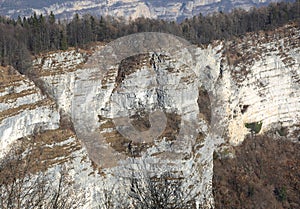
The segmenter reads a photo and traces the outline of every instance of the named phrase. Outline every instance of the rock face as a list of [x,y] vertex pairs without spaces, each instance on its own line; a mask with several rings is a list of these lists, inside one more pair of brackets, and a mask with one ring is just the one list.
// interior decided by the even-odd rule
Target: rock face
[[[101,46],[95,47],[95,53],[72,50],[49,53],[35,59],[32,72],[35,82],[47,96],[42,95],[32,81],[8,68],[3,68],[1,74],[0,106],[1,152],[16,139],[32,135],[36,136],[35,131],[54,129],[36,137],[38,141],[51,138],[58,155],[53,154],[49,171],[54,172],[58,164],[66,162],[69,171],[89,201],[86,207],[90,208],[97,205],[97,199],[108,185],[114,185],[120,193],[126,193],[131,184],[124,180],[134,171],[145,170],[160,174],[166,171],[172,171],[179,178],[187,179],[183,186],[187,189],[192,189],[192,196],[197,194],[197,204],[209,209],[214,203],[212,188],[213,166],[213,154],[215,150],[223,150],[240,144],[250,132],[249,126],[257,134],[272,134],[295,142],[299,140],[300,118],[300,65],[299,27],[288,25],[271,32],[250,34],[242,38],[224,42],[216,42],[204,48],[192,47],[171,37],[166,41],[159,35],[160,42],[150,41],[153,46],[148,52],[131,54],[125,50],[131,47],[124,40],[128,39],[135,49],[138,45],[138,38],[134,36],[121,39],[115,43],[116,48],[108,48],[114,45]],[[99,173],[95,172],[88,157],[101,168]],[[157,44],[168,43],[167,49],[155,48]],[[49,142],[41,145],[47,151]],[[123,182],[121,186],[116,186],[121,178]],[[68,129],[75,127],[75,133]],[[147,41],[143,41],[143,46],[147,46]],[[100,54],[102,48],[107,53]],[[115,57],[115,62],[108,62]],[[22,124],[22,130],[17,128]],[[63,149],[67,150],[64,156]]]
[[286,26],[268,34],[260,33],[253,36],[246,36],[242,39],[238,40],[239,43],[234,42],[228,43],[224,47],[228,54],[224,54],[222,59],[227,59],[229,63],[223,66],[223,75],[222,86],[231,90],[222,89],[227,95],[226,103],[229,122],[229,130],[230,142],[233,144],[238,144],[242,142],[247,131],[244,124],[257,123],[263,122],[260,133],[267,132],[278,132],[279,135],[286,135],[290,140],[299,141],[299,115],[300,107],[299,103],[300,93],[299,89],[300,85],[299,80],[300,73],[299,56],[299,29],[290,26]]
[[63,111],[63,113],[70,115],[71,107],[71,99],[73,96],[73,91],[75,79],[75,71],[84,63],[87,52],[83,51],[77,52],[74,50],[70,50],[68,51],[64,51],[57,53],[50,53],[41,57],[36,58],[33,62],[34,67],[33,71],[35,76],[40,78],[42,82],[42,87],[46,93],[56,101],[58,106],[59,111]]
[[[159,163],[164,165],[160,168],[151,172],[165,172],[168,168],[182,173],[183,177],[190,176],[190,181],[186,182],[186,187],[191,186],[196,182],[200,182],[194,190],[195,195],[201,191],[202,195],[198,197],[201,204],[211,205],[213,202],[211,182],[213,149],[209,148],[212,142],[206,143],[211,136],[208,136],[208,121],[200,115],[198,100],[199,90],[204,84],[198,80],[201,73],[196,73],[182,61],[176,61],[184,58],[191,59],[184,50],[177,53],[176,57],[170,57],[159,52],[151,52],[132,56],[118,61],[117,65],[113,65],[100,77],[98,68],[94,68],[88,64],[74,71],[65,69],[65,73],[61,74],[59,69],[54,65],[50,70],[48,66],[38,61],[42,59],[44,63],[59,63],[54,59],[60,57],[50,54],[47,58],[36,60],[35,75],[39,75],[39,79],[43,82],[50,95],[58,101],[59,108],[67,114],[72,114],[74,126],[77,134],[83,141],[91,159],[101,167],[106,169],[105,173],[116,175],[122,178],[127,178],[131,174],[128,169],[128,165],[133,165],[135,170],[140,170],[144,161],[153,165]],[[154,121],[150,122],[154,126],[154,131],[161,130],[155,134],[151,129],[147,132],[149,125],[148,117],[150,112],[158,110],[166,116],[161,118],[154,117]],[[127,123],[130,117],[136,129],[123,131],[119,129],[118,123]],[[198,54],[201,59],[213,60],[211,53],[199,50]],[[188,132],[188,125],[189,121],[197,121],[192,131]],[[74,51],[70,51],[70,56],[76,60],[80,55]],[[217,62],[204,64],[215,70]],[[42,73],[39,66],[46,66],[42,68],[44,72],[49,70],[48,74]],[[133,141],[132,148],[128,149],[131,139]],[[173,153],[175,144],[178,154]],[[204,68],[203,62],[197,67]],[[112,51],[110,57],[116,57]],[[117,175],[115,172],[124,171]],[[109,179],[110,182],[118,179]],[[182,136],[176,137],[177,133]],[[206,169],[197,169],[201,167]],[[170,162],[173,166],[168,165]]]
[[76,13],[82,14],[89,13],[95,15],[103,15],[101,16],[109,15],[135,19],[135,18],[140,17],[159,18],[173,20],[182,20],[185,18],[191,17],[200,13],[205,14],[221,11],[229,11],[236,7],[240,7],[244,9],[249,9],[254,6],[258,6],[270,3],[271,2],[277,2],[277,0],[264,0],[260,1],[254,0],[225,1],[215,0],[169,0],[164,2],[155,0],[136,0],[132,1],[124,0],[106,0],[70,1],[66,0],[62,1],[53,0],[49,1],[37,2],[28,0],[26,1],[18,1],[4,0],[0,2],[0,8],[1,14],[17,18],[18,15],[23,16],[30,16],[35,12],[39,14],[48,14],[52,11],[61,18],[71,18]]
[[19,74],[15,69],[8,67],[5,68],[1,67],[0,88],[0,156],[2,157],[6,148],[19,138],[46,130],[57,129],[59,125],[60,116],[56,108],[56,103],[42,94],[39,88],[36,87],[33,82],[24,76]]

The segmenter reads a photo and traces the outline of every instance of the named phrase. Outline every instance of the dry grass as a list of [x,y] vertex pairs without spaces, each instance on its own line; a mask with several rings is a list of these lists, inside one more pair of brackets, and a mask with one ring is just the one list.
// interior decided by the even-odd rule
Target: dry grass
[[[239,83],[243,82],[246,78],[249,73],[250,73],[249,68],[253,65],[255,61],[262,59],[262,57],[272,53],[277,52],[277,56],[279,56],[286,65],[294,65],[295,61],[293,58],[289,57],[285,53],[286,50],[296,49],[300,47],[299,28],[295,24],[291,23],[291,24],[269,31],[262,31],[249,33],[244,36],[235,38],[235,39],[225,45],[222,56],[224,60],[227,60],[232,78]],[[284,42],[282,47],[281,42]]]
[[[107,132],[103,134],[106,140],[114,150],[125,154],[129,156],[133,155],[128,151],[128,145],[131,140],[124,137],[117,131],[112,119],[106,118],[99,116],[99,121],[103,123],[99,127],[101,131],[107,129]],[[166,128],[158,140],[160,140],[165,137],[167,141],[168,140],[176,140],[176,136],[178,135],[181,121],[181,116],[174,113],[165,113],[167,118],[167,123]],[[134,127],[140,132],[148,130],[150,127],[149,114],[141,111],[131,117],[131,122]],[[132,142],[132,146],[135,151],[134,156],[140,156],[141,152],[145,151],[148,148],[154,145],[154,142],[148,143],[142,143]]]
[[24,80],[24,76],[23,76],[16,70],[12,67],[8,66],[9,67],[4,67],[0,66],[0,87],[2,88],[6,86],[7,85],[9,86],[14,83],[19,81]]
[[[72,159],[72,153],[73,153],[81,148],[81,144],[76,138],[75,134],[71,130],[65,129],[58,129],[56,130],[50,130],[27,137],[19,139],[14,145],[14,149],[7,155],[11,155],[10,154],[23,156],[22,161],[17,163],[21,166],[22,165],[26,165],[29,173],[34,173],[47,170],[51,167],[67,162]],[[68,139],[73,138],[73,141]]]
[[20,113],[25,110],[32,110],[40,107],[47,106],[52,107],[56,106],[56,103],[52,100],[47,98],[42,100],[41,100],[35,103],[22,105],[15,108],[8,109],[4,111],[0,112],[0,122],[6,118],[15,116],[16,115]]
[[[31,78],[34,78],[50,76],[65,74],[67,72],[73,72],[77,70],[78,69],[82,69],[87,61],[87,57],[89,57],[97,50],[102,46],[105,44],[103,43],[97,43],[93,46],[90,46],[86,49],[82,49],[68,48],[70,49],[64,51],[60,50],[55,51],[42,54],[39,55],[34,58],[38,59],[42,60],[40,64],[35,64],[28,74]],[[42,67],[47,59],[53,59],[53,55],[58,53],[62,53],[64,52],[68,52],[74,55],[75,55],[79,53],[85,58],[82,62],[78,64],[74,63],[73,65],[67,67],[67,68],[62,65],[58,61],[54,60],[52,64],[55,64],[50,68],[52,69],[43,70]],[[66,63],[69,60],[65,60]]]
[[[72,153],[80,149],[81,149],[81,144],[76,138],[75,134],[71,130],[65,129],[59,129],[57,130],[51,130],[47,131],[34,135],[30,137],[21,139],[21,147],[23,152],[29,151],[27,155],[29,160],[30,158],[32,163],[31,170],[32,172],[36,172],[53,166],[54,165],[61,164],[69,161],[72,157]],[[68,141],[71,137],[73,140]]]
[[124,79],[129,75],[140,70],[143,66],[151,67],[150,62],[150,60],[151,58],[149,54],[137,54],[139,55],[131,56],[129,57],[121,61],[121,62],[118,69],[118,73],[116,79],[115,78],[116,87],[115,89],[119,87]]
[[116,69],[112,68],[114,69],[109,69],[101,81],[102,89],[107,89],[108,86],[106,86],[110,83],[114,83],[115,79],[115,74],[117,70],[118,69]]
[[6,95],[2,97],[0,97],[0,103],[4,103],[13,102],[17,100],[18,98],[28,96],[26,95],[36,94],[38,93],[37,89],[33,88],[25,90],[24,90],[19,93],[14,93]]

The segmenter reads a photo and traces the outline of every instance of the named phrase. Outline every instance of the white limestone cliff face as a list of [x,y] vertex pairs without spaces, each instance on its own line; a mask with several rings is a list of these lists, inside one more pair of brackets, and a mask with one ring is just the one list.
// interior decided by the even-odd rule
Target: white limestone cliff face
[[14,2],[7,0],[0,3],[0,10],[3,15],[11,16],[16,18],[18,15],[23,16],[30,16],[35,12],[38,14],[48,14],[52,11],[61,18],[72,18],[75,13],[84,14],[88,13],[99,16],[103,16],[108,15],[135,19],[139,17],[158,18],[174,20],[180,20],[200,14],[207,14],[220,11],[229,11],[236,7],[240,7],[245,9],[249,9],[254,6],[258,6],[262,4],[273,2],[277,2],[277,0],[261,0],[257,1],[243,0],[236,1],[204,0],[170,0],[166,1],[148,0],[136,0],[132,1],[124,0],[117,0],[109,1],[99,0],[71,1],[67,0],[63,1],[41,2],[38,3],[34,2]]
[[0,89],[0,153],[1,158],[9,148],[12,143],[18,139],[44,130],[55,129],[59,127],[59,121],[60,117],[57,111],[55,102],[42,95],[39,89],[34,84],[34,83],[24,76],[19,74],[17,71],[9,67],[1,68],[1,73],[0,78],[1,82]]
[[[266,41],[265,34],[258,34],[254,36],[247,36],[241,39],[239,43],[228,43],[225,50],[232,49],[232,54],[227,56],[223,56],[223,59],[227,59],[231,62],[236,62],[234,66],[226,64],[223,65],[223,78],[220,84],[221,91],[225,92],[224,97],[226,104],[230,142],[235,145],[239,144],[243,141],[245,136],[250,131],[245,128],[245,123],[255,123],[262,122],[262,126],[260,133],[270,132],[271,131],[275,132],[282,128],[287,128],[287,136],[291,141],[299,141],[300,104],[299,77],[300,73],[299,52],[299,30],[291,26],[287,26],[277,30],[269,35],[270,39]],[[239,53],[241,57],[233,57]]]
[[[154,55],[154,53],[145,54],[140,57],[121,63],[121,69],[116,66],[111,66],[101,81],[97,76],[99,69],[88,68],[78,69],[73,71],[66,68],[64,73],[56,73],[60,71],[55,67],[49,69],[46,66],[42,71],[50,70],[49,74],[39,73],[40,78],[50,95],[57,100],[58,107],[66,113],[70,114],[75,112],[79,118],[87,118],[84,128],[88,132],[92,132],[91,126],[95,129],[100,128],[101,134],[111,135],[116,131],[116,127],[108,127],[105,123],[114,118],[132,116],[136,114],[140,111],[150,112],[157,108],[162,110],[171,117],[176,118],[178,114],[182,120],[177,121],[173,121],[169,118],[174,125],[178,127],[171,130],[175,133],[179,133],[180,127],[184,127],[187,121],[196,120],[198,129],[194,135],[184,136],[193,143],[191,148],[190,144],[185,145],[183,138],[181,146],[185,153],[192,155],[186,160],[182,160],[185,155],[179,154],[176,156],[169,155],[170,160],[160,160],[160,163],[168,164],[168,162],[173,162],[176,166],[173,168],[183,172],[193,180],[188,183],[192,185],[196,180],[201,182],[196,192],[201,188],[201,196],[198,201],[202,203],[205,198],[205,204],[209,205],[213,203],[211,179],[212,177],[212,153],[214,149],[208,147],[214,145],[210,142],[205,144],[199,149],[195,149],[197,153],[191,154],[198,132],[203,132],[204,135],[208,135],[208,122],[198,116],[200,111],[197,103],[198,95],[198,90],[204,83],[204,81],[199,82],[199,77],[202,73],[196,73],[190,68],[176,59],[191,59],[184,50],[172,58],[162,55]],[[115,160],[121,155],[120,161],[124,161],[117,170],[121,170],[130,163],[131,158],[126,150],[127,144],[125,137],[125,143],[119,145],[118,142],[101,141],[102,145],[98,145],[88,139],[84,139],[84,143],[89,152],[89,156],[95,161],[94,154],[90,150],[95,150],[101,166],[108,169],[107,174],[114,173]],[[170,152],[170,142],[166,142],[167,138],[171,136],[161,137],[154,147],[142,153],[142,156],[152,155],[154,156],[163,152]],[[198,54],[201,59],[212,61],[214,58],[206,58],[213,55],[208,52],[202,52],[201,49]],[[197,67],[204,68],[209,65],[213,69],[217,68],[217,62],[211,63],[199,63]],[[169,154],[156,157],[150,157],[148,160],[153,164]],[[141,157],[136,163],[138,170],[143,158]],[[78,107],[73,104],[70,110],[70,105],[75,99],[78,103]],[[91,107],[82,109],[86,103],[90,103]],[[127,67],[132,68],[132,72],[128,74],[126,71]],[[42,60],[46,63],[52,62],[46,57]],[[102,120],[98,123],[98,115],[102,118],[108,118]],[[200,165],[208,169],[197,170]],[[56,63],[52,58],[57,56],[51,55],[49,59]],[[192,164],[197,155],[196,166]],[[114,147],[115,146],[121,146],[121,151]],[[211,136],[207,136],[205,140],[209,141]],[[124,140],[120,137],[112,140]],[[123,172],[122,175],[130,175],[129,173]],[[77,134],[82,135],[76,128]],[[137,67],[135,61],[140,63]],[[34,68],[38,70],[38,64]],[[152,55],[155,58],[151,61]],[[92,118],[88,118],[89,114]],[[108,136],[108,140],[112,139]]]
[[[97,76],[98,69],[81,69],[77,66],[85,61],[74,51],[72,56],[68,56],[76,65],[65,66],[65,72],[61,72],[57,67],[43,67],[43,71],[51,70],[49,74],[41,74],[40,78],[44,83],[52,97],[56,99],[58,106],[68,114],[75,110],[71,108],[74,97],[74,90],[78,91],[80,80],[85,81],[85,88],[91,89],[91,95],[82,98],[82,103],[91,102],[97,112],[92,114],[90,122],[98,120],[97,114],[101,116],[102,120],[98,125],[102,133],[114,134],[115,126],[107,126],[108,119],[118,116],[134,115],[136,110],[150,110],[160,106],[170,113],[175,112],[183,119],[189,120],[197,117],[200,112],[197,102],[198,88],[203,86],[210,92],[210,97],[213,108],[211,124],[202,125],[200,129],[208,136],[204,140],[202,148],[197,151],[202,156],[196,161],[205,168],[199,187],[208,194],[209,204],[213,203],[211,192],[211,183],[213,162],[212,155],[214,149],[221,143],[229,138],[229,143],[233,145],[240,144],[249,132],[245,127],[245,123],[262,122],[262,133],[271,130],[279,124],[284,127],[290,127],[289,136],[293,135],[294,127],[299,124],[299,54],[298,29],[288,26],[279,31],[270,35],[270,40],[266,40],[258,34],[256,38],[253,34],[235,42],[220,43],[216,46],[205,49],[198,48],[194,50],[196,66],[191,72],[179,63],[186,63],[190,58],[183,53],[176,57],[166,58],[168,62],[160,62],[155,55],[156,66],[150,65],[151,53],[138,60],[142,65],[134,67],[134,71],[118,80],[121,72],[117,66],[111,66],[101,81]],[[161,141],[145,153],[154,155],[167,147]],[[189,163],[179,158],[177,162],[179,170],[194,169],[186,167]],[[106,155],[111,156],[111,153],[118,153],[114,148],[110,148]],[[76,110],[81,114],[88,114],[90,108],[81,113],[80,107]],[[111,164],[111,157],[102,156],[102,160],[106,160]],[[64,56],[51,55],[52,63],[58,63],[53,57]],[[213,133],[208,135],[208,125]],[[44,57],[44,62],[49,63],[48,58]],[[238,51],[241,57],[235,57]],[[228,52],[229,47],[233,52]],[[150,158],[155,162],[156,158]],[[127,146],[125,142],[122,146]],[[91,76],[94,72],[95,77]],[[222,68],[222,77],[220,74]],[[281,34],[285,31],[285,35]]]
[[80,68],[86,60],[87,52],[83,51],[70,50],[64,51],[52,53],[49,53],[40,57],[37,57],[33,62],[34,69],[33,70],[33,74],[39,77],[39,78],[42,83],[43,88],[48,95],[55,100],[58,106],[59,110],[68,115],[70,115],[71,107],[71,102],[73,95],[74,90],[73,90],[76,79],[76,70],[80,69]]
[[[161,51],[146,53],[140,56],[135,56],[120,60],[116,65],[112,65],[105,71],[85,64],[86,58],[91,56],[85,51],[72,50],[49,53],[35,59],[33,70],[45,92],[56,101],[59,111],[71,118],[75,110],[77,118],[86,118],[86,132],[96,132],[89,134],[91,138],[100,134],[104,137],[98,142],[82,139],[82,133],[75,132],[83,144],[78,143],[75,134],[64,139],[67,144],[77,143],[76,149],[66,149],[71,152],[65,156],[69,163],[68,169],[71,176],[89,201],[85,208],[97,206],[97,197],[101,196],[101,190],[109,185],[116,185],[117,181],[128,175],[128,166],[137,170],[145,168],[140,165],[144,162],[161,165],[155,168],[158,173],[170,169],[189,179],[186,185],[193,184],[198,186],[196,192],[201,192],[198,202],[209,208],[214,202],[212,193],[213,153],[223,142],[234,146],[240,144],[250,131],[245,127],[245,123],[262,122],[262,128],[259,134],[271,131],[278,135],[276,129],[287,128],[287,138],[296,142],[299,136],[300,112],[299,61],[300,63],[299,29],[293,26],[286,26],[267,34],[249,34],[242,38],[227,42],[217,42],[206,48],[194,47],[192,56],[183,48],[174,55],[166,55]],[[53,104],[49,106],[48,101],[35,86],[32,82],[20,75],[14,75],[15,81],[5,84],[0,92],[0,124],[1,132],[12,142],[17,138],[30,135],[37,129],[36,124],[43,124],[42,129],[58,129],[59,115]],[[129,139],[119,134],[114,119],[130,117],[132,123],[141,124],[139,131],[146,131],[148,118],[143,114],[155,109],[161,109],[168,119],[166,131],[152,144],[146,144],[144,149],[139,142],[134,144],[132,153],[128,149]],[[197,127],[191,132],[182,132],[184,137],[175,139],[169,136],[180,135],[186,124],[183,122],[197,120]],[[201,88],[208,92],[211,114],[205,114],[205,102],[199,98]],[[104,176],[95,173],[91,165],[91,161],[87,157],[102,165]],[[59,168],[55,166],[50,166],[49,172],[55,172]],[[119,191],[126,192],[126,180]],[[8,110],[19,110],[18,106],[24,108],[16,114]],[[147,131],[140,135],[147,139]],[[105,72],[100,80],[99,72]],[[20,131],[17,126],[23,126]],[[187,142],[192,143],[191,147]]]

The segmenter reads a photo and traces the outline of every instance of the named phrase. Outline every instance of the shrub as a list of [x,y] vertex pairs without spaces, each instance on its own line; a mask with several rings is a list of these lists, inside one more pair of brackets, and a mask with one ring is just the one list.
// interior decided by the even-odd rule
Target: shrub
[[251,132],[254,132],[256,134],[260,132],[262,126],[262,122],[261,121],[259,122],[247,123],[246,122],[245,127],[251,130]]
[[286,189],[285,187],[279,188],[276,187],[274,191],[274,193],[276,197],[277,200],[281,202],[285,201],[287,198]]

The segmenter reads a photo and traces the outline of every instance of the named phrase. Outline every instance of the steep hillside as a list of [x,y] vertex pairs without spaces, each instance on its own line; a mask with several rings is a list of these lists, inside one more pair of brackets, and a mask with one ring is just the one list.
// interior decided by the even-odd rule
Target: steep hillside
[[290,25],[273,31],[247,35],[225,44],[223,54],[222,69],[223,73],[221,87],[227,98],[226,107],[228,122],[228,129],[226,133],[228,145],[222,145],[214,155],[214,179],[213,177],[215,204],[216,208],[298,208],[300,202],[299,195],[299,172],[296,168],[299,164],[299,156],[300,124],[299,119],[300,97],[299,92],[300,86],[299,79],[300,71],[299,48],[300,44],[299,29]]
[[182,20],[191,17],[200,13],[205,14],[220,11],[228,12],[234,8],[239,7],[247,10],[254,6],[258,6],[265,5],[271,2],[279,2],[276,0],[265,0],[261,1],[251,0],[227,1],[213,0],[199,1],[201,0],[169,0],[164,2],[155,0],[136,0],[132,1],[122,0],[106,0],[70,1],[66,0],[62,1],[53,0],[49,1],[41,1],[37,2],[28,0],[24,1],[10,0],[4,0],[0,2],[0,13],[14,18],[18,16],[30,16],[35,12],[38,14],[48,14],[52,11],[61,18],[71,18],[76,13],[82,14],[89,13],[97,16],[101,15],[104,16],[109,15],[135,19],[142,16],[152,18],[157,18],[173,20]]
[[[67,115],[73,118],[73,122],[77,135],[84,143],[90,157],[97,165],[106,170],[106,174],[112,173],[124,178],[130,174],[126,167],[134,163],[137,170],[141,169],[142,163],[145,159],[151,165],[159,161],[166,169],[179,170],[176,172],[184,172],[183,177],[190,176],[192,180],[187,186],[196,181],[201,181],[201,187],[195,187],[195,194],[201,189],[206,189],[205,196],[201,195],[200,199],[206,198],[207,204],[211,204],[212,200],[211,186],[205,185],[208,180],[197,180],[201,175],[208,179],[212,174],[212,148],[206,155],[204,150],[211,144],[203,142],[207,132],[207,122],[203,116],[198,118],[199,110],[197,101],[199,84],[194,73],[188,67],[176,62],[177,58],[172,58],[163,55],[159,56],[153,52],[128,57],[121,61],[119,66],[109,66],[109,70],[101,78],[99,68],[87,64],[82,66],[79,61],[77,67],[65,67],[63,73],[53,64],[50,69],[48,65],[40,65],[39,58],[35,61],[35,75],[39,76],[38,81],[42,82],[50,95],[57,100],[59,108]],[[198,133],[190,133],[197,138],[197,143],[191,147],[181,139],[176,143],[176,134],[182,133],[184,124],[195,119],[202,124]],[[129,116],[142,135],[138,134],[134,131],[125,133],[119,130],[115,120],[125,121]],[[148,116],[154,109],[162,111],[166,118],[155,119],[154,123],[150,121],[152,128],[148,131],[149,125]],[[64,55],[59,52],[60,56],[50,54],[41,60],[45,63],[55,63]],[[74,61],[82,56],[80,52],[70,51],[68,57]],[[173,144],[178,146],[176,155],[172,154]],[[162,172],[167,171],[158,167],[153,172]],[[198,170],[199,164],[208,168]],[[115,174],[116,170],[125,170],[120,174]],[[152,130],[161,129],[155,135]],[[133,141],[132,148],[128,149],[131,140]],[[178,57],[185,56],[181,52]],[[172,166],[167,162],[174,162]],[[201,99],[205,101],[205,96]]]
[[230,139],[230,143],[235,144],[242,142],[247,131],[245,124],[257,123],[262,123],[261,129],[256,132],[263,133],[272,130],[276,132],[280,130],[287,129],[285,135],[291,140],[298,141],[299,133],[299,97],[300,99],[299,90],[299,71],[300,67],[299,62],[299,29],[292,25],[288,25],[271,32],[262,32],[255,34],[250,34],[242,38],[224,44],[224,49],[221,60],[222,64],[223,79],[221,79],[220,91],[224,92],[226,96],[226,107],[229,120],[229,127],[228,132]]
[[46,130],[58,129],[60,117],[56,107],[56,103],[42,94],[39,88],[36,87],[34,83],[11,67],[1,67],[0,82],[0,142],[1,140],[0,149],[0,156],[2,157],[7,147],[8,147],[19,138]]
[[[181,199],[190,198],[193,203],[189,208],[200,206],[204,208],[221,207],[245,208],[242,202],[264,208],[266,204],[274,205],[279,204],[286,208],[298,206],[297,171],[299,146],[300,112],[300,85],[299,81],[300,69],[300,30],[298,26],[290,24],[272,31],[253,33],[228,41],[217,41],[205,47],[199,47],[191,45],[182,39],[171,35],[151,33],[137,34],[121,38],[105,45],[100,43],[89,50],[70,49],[66,51],[58,51],[36,56],[31,70],[28,75],[34,82],[10,68],[1,68],[0,126],[2,135],[1,142],[1,153],[7,153],[12,143],[20,138],[14,145],[23,147],[25,153],[37,157],[54,177],[61,165],[65,166],[75,183],[74,187],[79,189],[87,202],[85,208],[102,205],[107,191],[112,191],[110,198],[116,199],[114,208],[126,208],[137,203],[135,197],[138,185],[145,185],[144,181],[157,182],[167,174],[166,182],[179,182]],[[283,172],[282,168],[276,168],[276,160],[291,174],[282,181],[282,177],[272,172]],[[265,198],[258,194],[262,192],[269,194]],[[45,168],[37,165],[36,170]]]
[[300,187],[299,174],[300,158],[299,153],[300,147],[299,143],[293,143],[283,138],[263,136],[250,137],[249,135],[241,145],[231,150],[224,151],[223,155],[232,152],[236,156],[233,158],[224,157],[220,159],[215,153],[214,168],[214,186],[215,208],[299,208],[300,204],[299,191]]

